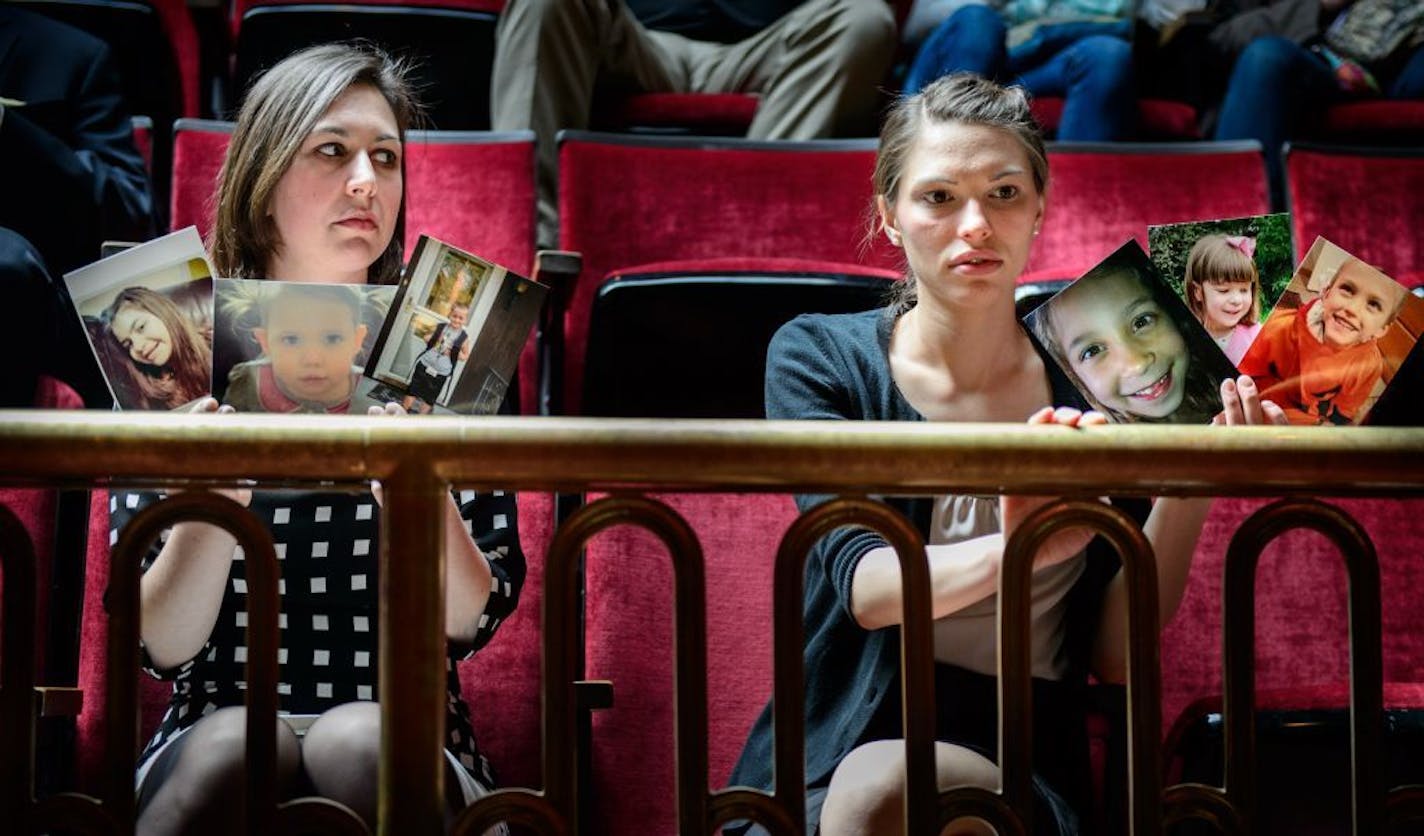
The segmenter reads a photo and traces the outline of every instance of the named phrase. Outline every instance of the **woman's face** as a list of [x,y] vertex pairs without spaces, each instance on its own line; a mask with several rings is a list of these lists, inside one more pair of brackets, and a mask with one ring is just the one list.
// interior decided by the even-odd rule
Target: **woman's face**
[[135,362],[158,367],[165,366],[172,354],[172,338],[168,328],[157,316],[135,305],[126,303],[121,305],[113,317],[111,331],[115,339]]
[[923,127],[907,155],[893,206],[882,196],[879,201],[880,215],[893,244],[899,241],[919,286],[919,296],[964,303],[982,294],[1010,294],[1028,259],[1031,242],[1042,217],[1044,200],[1035,185],[1028,151],[1010,132],[998,128],[954,122],[929,122]]
[[1189,360],[1184,340],[1170,316],[1132,273],[1124,272],[1101,276],[1090,286],[1072,287],[1051,304],[1052,324],[1072,369],[1104,407],[1123,413],[1154,419],[1166,418],[1175,412],[1183,401]]
[[391,241],[403,193],[399,131],[394,114],[385,98],[371,85],[354,85],[335,100],[303,143],[273,193],[270,212],[282,242],[267,264],[268,278],[297,281],[365,283],[369,266],[383,253]]
[[1202,324],[1214,335],[1220,335],[1236,327],[1251,309],[1253,284],[1249,282],[1209,282],[1198,285],[1196,289],[1202,308]]

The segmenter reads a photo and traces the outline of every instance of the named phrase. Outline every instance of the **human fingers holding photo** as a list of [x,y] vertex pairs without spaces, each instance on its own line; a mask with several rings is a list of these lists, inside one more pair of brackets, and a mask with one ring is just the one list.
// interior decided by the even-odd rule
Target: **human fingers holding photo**
[[[395,416],[410,414],[399,402],[391,401],[381,405],[368,406],[367,415],[372,416],[381,416],[386,415]],[[379,480],[371,480],[371,491],[378,505],[383,506],[384,502],[383,490]]]
[[1212,425],[1284,425],[1290,422],[1281,407],[1271,400],[1262,398],[1252,377],[1248,375],[1242,375],[1234,380],[1230,379],[1223,380],[1220,388],[1223,410],[1213,418]]

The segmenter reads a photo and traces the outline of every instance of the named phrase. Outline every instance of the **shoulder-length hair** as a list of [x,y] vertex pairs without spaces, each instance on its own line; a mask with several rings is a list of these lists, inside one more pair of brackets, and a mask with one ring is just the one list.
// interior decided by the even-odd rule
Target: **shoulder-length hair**
[[167,295],[142,286],[134,286],[122,290],[100,316],[107,341],[120,345],[112,330],[114,319],[124,307],[133,307],[153,315],[164,325],[170,336],[170,356],[164,366],[154,366],[136,361],[125,351],[124,356],[139,374],[136,380],[146,400],[174,409],[211,392],[212,353],[208,343],[189,319]]
[[[393,111],[401,140],[421,112],[406,77],[407,68],[376,47],[360,43],[337,43],[311,47],[289,56],[259,76],[244,98],[218,179],[214,224],[208,245],[218,274],[230,278],[264,278],[272,254],[283,244],[270,212],[274,192],[302,145],[331,104],[353,85],[367,85],[381,93]],[[405,200],[403,194],[390,244],[368,269],[367,283],[388,284],[397,281],[404,258]],[[405,155],[401,154],[401,176],[405,176]]]

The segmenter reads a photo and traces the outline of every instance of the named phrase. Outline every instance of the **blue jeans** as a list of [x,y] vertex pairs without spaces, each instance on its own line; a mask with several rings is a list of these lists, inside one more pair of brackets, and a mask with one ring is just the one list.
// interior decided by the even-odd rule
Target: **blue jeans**
[[[1308,105],[1319,107],[1343,100],[1347,97],[1338,87],[1328,63],[1320,56],[1284,37],[1266,36],[1252,41],[1236,61],[1223,100],[1214,135],[1216,139],[1257,139],[1263,146],[1271,181],[1272,197],[1276,206],[1284,205],[1284,173],[1280,147],[1292,134]],[[1387,98],[1424,98],[1424,48],[1418,46],[1394,78],[1377,78]]]
[[957,71],[973,72],[984,77],[1021,84],[1031,95],[1064,97],[1065,103],[1056,138],[1061,140],[1108,141],[1129,138],[1136,112],[1130,41],[1126,40],[1131,22],[1044,24],[1030,40],[1010,51],[1005,47],[1006,23],[997,11],[985,5],[969,5],[956,10],[931,33],[918,50],[905,81],[905,94],[913,94],[938,77]]

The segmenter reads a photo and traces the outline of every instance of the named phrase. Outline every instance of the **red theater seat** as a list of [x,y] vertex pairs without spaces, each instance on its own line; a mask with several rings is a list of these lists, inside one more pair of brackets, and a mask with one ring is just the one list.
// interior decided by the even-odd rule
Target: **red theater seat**
[[[584,261],[563,313],[565,356],[561,365],[563,413],[580,414],[582,375],[591,307],[600,284],[615,271],[659,262],[731,258],[793,258],[896,270],[900,255],[877,237],[865,248],[867,214],[871,205],[870,175],[874,158],[875,140],[828,140],[804,142],[759,142],[742,139],[675,138],[566,132],[560,134],[560,191],[561,249],[581,252]],[[536,406],[526,395],[525,412]],[[534,371],[523,367],[526,380]]]
[[1322,236],[1395,278],[1404,278],[1424,270],[1424,188],[1424,149],[1343,147],[1294,143],[1286,147],[1285,156],[1288,195],[1298,258],[1303,256],[1317,236]]
[[1051,180],[1043,226],[1026,269],[1040,278],[1077,276],[1134,236],[1146,249],[1148,225],[1260,215],[1270,211],[1264,160],[1259,145],[1253,141],[1232,142],[1154,143],[1049,143],[1048,150]]

